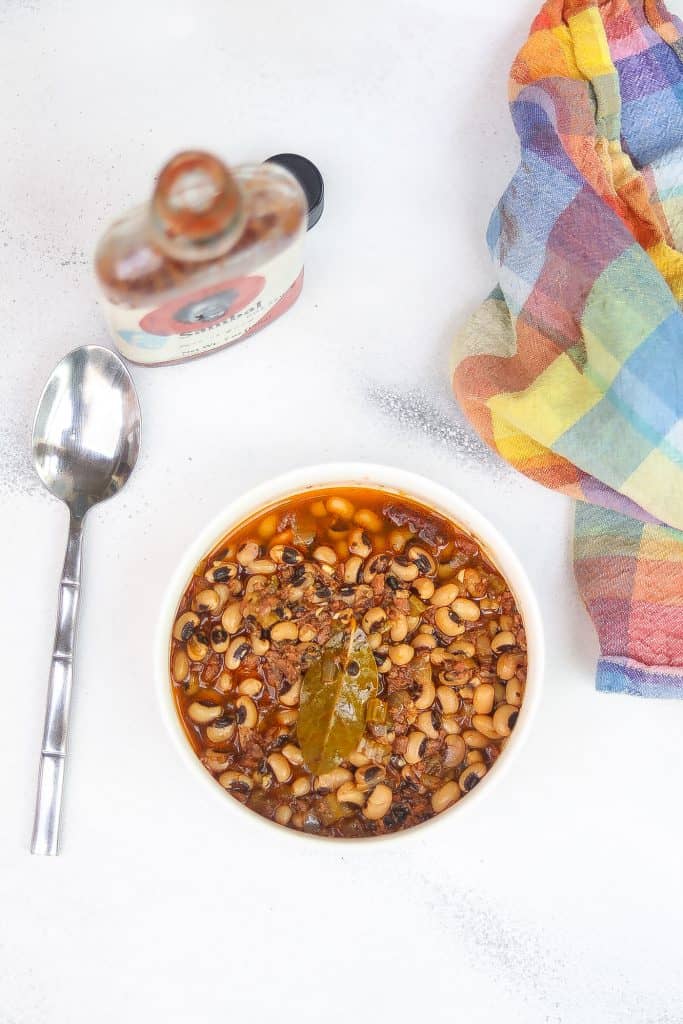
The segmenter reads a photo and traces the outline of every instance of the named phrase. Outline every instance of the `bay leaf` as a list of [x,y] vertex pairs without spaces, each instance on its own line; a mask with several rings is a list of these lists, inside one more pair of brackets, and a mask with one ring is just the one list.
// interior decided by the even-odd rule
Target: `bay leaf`
[[365,729],[367,701],[378,693],[378,672],[376,662],[364,631],[352,622],[348,629],[333,636],[323,650],[321,656],[308,668],[302,683],[297,729],[298,741],[307,769],[315,774],[322,774],[332,769],[356,749]]

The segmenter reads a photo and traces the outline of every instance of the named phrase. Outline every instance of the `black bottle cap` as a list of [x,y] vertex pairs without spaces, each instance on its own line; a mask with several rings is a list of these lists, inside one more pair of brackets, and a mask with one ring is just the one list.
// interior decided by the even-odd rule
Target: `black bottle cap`
[[268,158],[267,162],[272,162],[282,166],[292,174],[299,182],[306,196],[308,203],[308,231],[320,220],[324,207],[324,184],[322,176],[315,164],[301,155],[289,153],[282,153]]

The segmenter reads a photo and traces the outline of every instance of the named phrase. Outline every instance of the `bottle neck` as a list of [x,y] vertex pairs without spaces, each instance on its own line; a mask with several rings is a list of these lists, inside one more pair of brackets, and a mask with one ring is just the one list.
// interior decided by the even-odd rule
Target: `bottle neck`
[[158,244],[173,258],[184,261],[199,262],[222,256],[234,246],[242,233],[245,223],[245,202],[240,186],[226,165],[210,154],[199,151],[185,151],[174,156],[161,171],[151,201],[151,222]]

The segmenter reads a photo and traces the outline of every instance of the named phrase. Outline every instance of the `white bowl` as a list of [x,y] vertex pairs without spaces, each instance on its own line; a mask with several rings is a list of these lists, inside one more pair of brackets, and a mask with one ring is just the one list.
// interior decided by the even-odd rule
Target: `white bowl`
[[281,834],[345,844],[359,840],[316,836],[283,827],[250,810],[228,794],[203,766],[191,747],[178,717],[172,694],[169,671],[169,644],[177,608],[196,566],[226,533],[257,512],[287,496],[331,485],[345,486],[356,485],[377,487],[392,494],[413,498],[443,514],[474,536],[511,587],[525,625],[528,649],[528,671],[524,699],[517,722],[502,754],[477,787],[450,808],[412,828],[375,837],[363,837],[363,844],[369,840],[407,838],[437,824],[455,823],[465,810],[488,795],[497,781],[510,769],[528,734],[540,697],[544,663],[544,645],[540,612],[525,571],[517,557],[496,528],[468,503],[448,489],[422,476],[388,466],[360,463],[331,463],[296,469],[258,486],[233,501],[202,530],[179,561],[165,594],[156,639],[155,670],[162,715],[174,743],[182,758],[198,780],[221,798],[224,812],[235,814],[235,824],[262,823]]

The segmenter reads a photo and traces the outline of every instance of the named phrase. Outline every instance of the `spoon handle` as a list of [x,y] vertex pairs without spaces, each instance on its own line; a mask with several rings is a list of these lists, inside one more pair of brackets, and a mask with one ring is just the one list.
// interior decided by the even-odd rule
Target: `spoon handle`
[[57,622],[49,682],[40,764],[31,852],[40,855],[57,855],[58,849],[63,783],[73,670],[73,653],[80,588],[83,519],[72,515],[60,588]]

